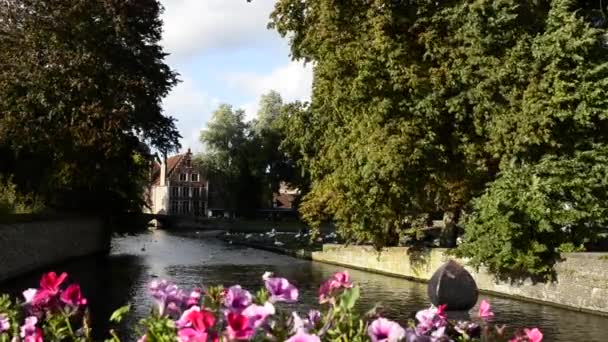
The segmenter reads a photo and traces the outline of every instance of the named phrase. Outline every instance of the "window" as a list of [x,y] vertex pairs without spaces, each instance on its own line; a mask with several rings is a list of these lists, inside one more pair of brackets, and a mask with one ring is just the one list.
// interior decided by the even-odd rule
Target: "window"
[[187,174],[183,173],[181,173],[179,179],[181,181],[187,181]]
[[178,197],[179,195],[179,188],[177,187],[172,187],[171,190],[171,196],[174,197]]
[[195,215],[198,216],[199,216],[201,212],[200,207],[200,205],[198,201],[194,201],[193,204],[193,210]]
[[176,201],[172,201],[171,204],[171,213],[173,214],[177,214],[178,212],[178,202]]
[[199,174],[195,173],[191,174],[191,181],[194,182],[198,182],[199,180]]
[[195,187],[193,188],[192,189],[192,197],[200,197],[200,188]]
[[182,204],[181,213],[184,214],[188,214],[189,212],[189,202],[187,201],[183,201]]
[[188,188],[186,187],[182,187],[181,190],[181,196],[184,197],[188,197]]

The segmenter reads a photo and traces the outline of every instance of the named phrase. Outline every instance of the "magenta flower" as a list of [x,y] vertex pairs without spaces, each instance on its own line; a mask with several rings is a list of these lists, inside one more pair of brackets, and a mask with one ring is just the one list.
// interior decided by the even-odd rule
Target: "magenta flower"
[[64,282],[67,277],[67,273],[65,272],[58,276],[55,272],[50,272],[43,275],[40,281],[40,289],[36,292],[34,297],[31,301],[36,305],[41,305],[46,304],[52,299],[59,293],[61,284]]
[[0,333],[7,331],[10,329],[10,322],[8,317],[4,314],[0,314]]
[[271,296],[270,299],[271,302],[285,302],[292,303],[297,301],[299,294],[298,290],[294,285],[290,284],[288,280],[284,278],[267,278],[265,281],[265,286]]
[[178,340],[181,342],[207,342],[209,335],[208,329],[214,326],[215,322],[215,318],[211,312],[204,310],[199,309],[201,308],[195,306],[185,312],[180,319],[178,324],[181,328],[178,332]]
[[60,296],[61,301],[68,305],[76,307],[83,306],[87,305],[87,299],[83,297],[80,288],[79,284],[72,284],[63,291]]
[[298,333],[286,340],[285,342],[319,342],[321,341],[319,337],[315,335],[304,333],[306,332],[298,332]]
[[535,328],[531,329],[524,329],[526,336],[529,340],[531,342],[541,342],[543,339],[543,335],[539,329],[538,328]]
[[485,319],[490,318],[494,316],[494,313],[492,312],[490,304],[486,300],[482,300],[482,302],[480,304],[479,310],[478,314],[480,318]]
[[329,279],[323,283],[319,289],[318,293],[319,297],[319,303],[325,303],[331,301],[331,298],[335,295],[337,291],[343,288],[352,288],[353,284],[350,280],[350,277],[347,271],[345,271],[336,273]]
[[234,285],[228,289],[224,298],[224,305],[231,311],[235,312],[240,313],[249,306],[252,302],[252,297],[250,293],[246,290],[242,289],[240,285]]
[[233,312],[229,312],[226,317],[228,325],[226,331],[228,335],[229,340],[250,340],[255,334],[255,330],[251,326],[248,318],[240,313]]
[[149,291],[150,294],[156,302],[158,309],[158,313],[162,316],[166,314],[174,316],[178,316],[183,308],[186,297],[183,291],[175,284],[164,280],[150,282]]
[[275,308],[270,302],[266,302],[264,306],[253,304],[248,307],[242,311],[242,315],[246,316],[248,318],[250,326],[254,328],[258,328],[263,325],[267,317],[275,314]]
[[368,335],[372,342],[397,342],[402,339],[405,335],[405,331],[398,323],[388,320],[384,318],[378,318],[369,325],[368,330]]
[[143,335],[136,341],[139,342],[147,342],[147,335]]
[[418,311],[416,315],[418,322],[416,329],[417,334],[424,335],[431,331],[442,327],[447,326],[447,319],[444,312],[446,306],[441,306],[437,308],[435,306],[425,310]]

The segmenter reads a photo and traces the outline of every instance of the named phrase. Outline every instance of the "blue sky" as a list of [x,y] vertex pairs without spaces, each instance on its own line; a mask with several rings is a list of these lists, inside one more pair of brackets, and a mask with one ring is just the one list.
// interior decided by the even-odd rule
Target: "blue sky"
[[166,62],[179,72],[182,81],[164,101],[164,112],[179,119],[177,125],[182,135],[183,151],[189,147],[198,152],[203,148],[198,138],[215,108],[221,103],[228,103],[246,110],[248,120],[255,117],[259,96],[271,90],[278,90],[286,101],[308,100],[310,96],[312,77],[311,66],[304,67],[301,63],[290,61],[288,42],[275,32],[266,29],[269,15],[274,5],[275,0],[256,0],[250,3],[245,0],[161,0],[165,8],[163,19],[165,24],[162,44],[170,56]]

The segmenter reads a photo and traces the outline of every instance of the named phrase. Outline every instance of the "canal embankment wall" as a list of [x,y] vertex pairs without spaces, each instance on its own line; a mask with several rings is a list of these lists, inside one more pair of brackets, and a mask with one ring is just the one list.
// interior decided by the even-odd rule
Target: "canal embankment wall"
[[110,246],[110,236],[101,218],[93,217],[18,215],[12,215],[0,221],[0,282],[15,277],[23,275],[36,270],[41,270],[74,258],[92,255],[108,251]]
[[[608,253],[566,253],[562,255],[563,260],[555,265],[556,281],[544,283],[529,280],[498,280],[491,274],[482,268],[478,270],[466,267],[475,280],[480,291],[485,293],[543,303],[579,311],[608,315]],[[315,261],[337,265],[421,281],[428,281],[436,270],[451,258],[466,266],[466,260],[460,260],[449,255],[449,250],[436,248],[424,249],[401,247],[386,248],[380,252],[369,246],[347,246],[330,244],[323,246],[323,250],[311,252],[310,258]]]

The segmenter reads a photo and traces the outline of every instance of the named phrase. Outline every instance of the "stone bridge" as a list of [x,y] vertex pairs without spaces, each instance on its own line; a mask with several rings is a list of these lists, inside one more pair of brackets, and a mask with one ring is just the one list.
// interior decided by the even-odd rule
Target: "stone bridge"
[[127,230],[139,230],[151,227],[165,230],[208,229],[212,229],[209,225],[209,220],[203,217],[172,215],[144,213],[127,213],[116,218],[116,222],[114,225]]

